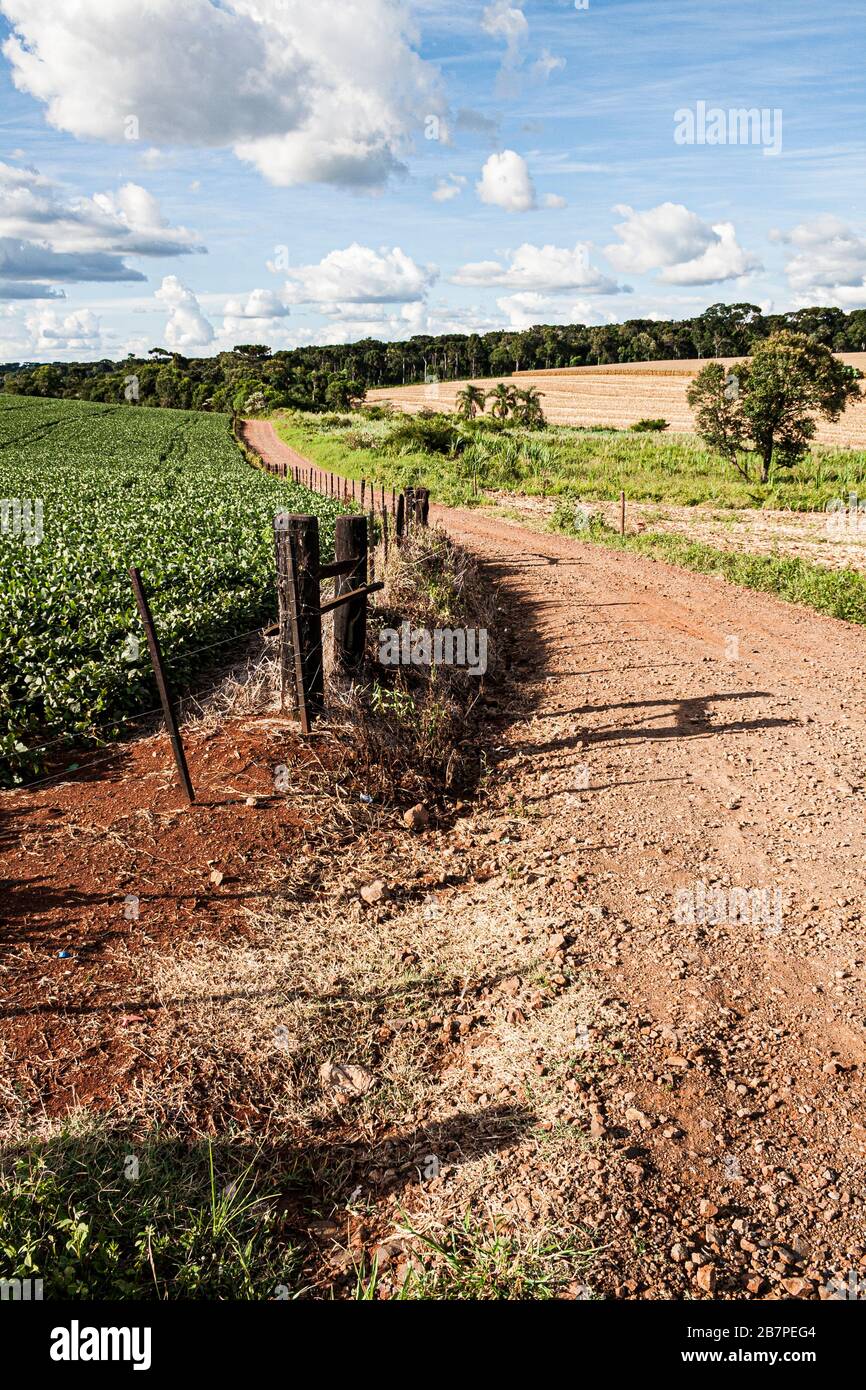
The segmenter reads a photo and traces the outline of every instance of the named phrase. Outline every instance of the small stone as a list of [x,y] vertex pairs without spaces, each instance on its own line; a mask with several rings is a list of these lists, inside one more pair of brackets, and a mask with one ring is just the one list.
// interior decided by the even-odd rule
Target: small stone
[[625,1112],[625,1118],[628,1123],[637,1125],[643,1129],[651,1128],[652,1122],[645,1113],[634,1107],[629,1107]]
[[322,1085],[332,1090],[349,1095],[363,1095],[373,1086],[374,1076],[367,1068],[359,1064],[326,1062],[320,1067],[319,1074]]
[[808,1296],[812,1291],[812,1286],[806,1279],[802,1278],[793,1277],[782,1280],[782,1286],[791,1297],[798,1298],[803,1298]]
[[372,883],[360,889],[360,896],[364,902],[369,905],[373,905],[385,899],[387,895],[387,891],[383,880],[377,880]]
[[697,1282],[699,1287],[705,1292],[711,1295],[714,1293],[716,1281],[716,1269],[714,1265],[710,1264],[706,1264],[699,1267],[697,1274]]
[[418,832],[428,828],[430,820],[429,814],[424,805],[419,803],[405,812],[403,816],[403,822],[407,829]]

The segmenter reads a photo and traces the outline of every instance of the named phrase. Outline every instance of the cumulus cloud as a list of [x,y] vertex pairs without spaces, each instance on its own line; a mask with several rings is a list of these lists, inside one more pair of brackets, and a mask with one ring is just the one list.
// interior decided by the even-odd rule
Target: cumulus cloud
[[149,0],[146,8],[137,0],[80,0],[60,7],[55,0],[0,0],[0,9],[13,29],[3,48],[16,86],[45,104],[50,123],[79,137],[119,143],[130,136],[158,149],[174,146],[230,147],[274,183],[328,182],[361,186],[379,185],[402,164],[400,157],[427,114],[443,109],[436,70],[419,58],[407,6],[399,0],[292,0]]
[[194,292],[180,282],[176,276],[172,275],[163,279],[160,289],[156,291],[156,299],[166,306],[168,313],[163,335],[163,339],[169,348],[181,349],[206,346],[212,342],[215,336],[213,327],[204,315]]
[[223,311],[225,315],[238,319],[262,319],[269,320],[289,316],[290,308],[277,293],[269,289],[255,288],[244,299],[234,298],[227,300]]
[[55,310],[43,310],[28,316],[26,323],[32,338],[32,349],[37,353],[50,355],[62,352],[98,352],[102,346],[100,321],[92,311],[84,309],[64,315]]
[[565,305],[561,300],[532,291],[520,291],[514,294],[498,298],[496,304],[507,317],[511,328],[522,330],[538,324],[564,324],[568,323],[597,324],[612,321],[612,316],[604,316],[587,301],[578,301]]
[[641,213],[624,204],[614,208],[625,220],[614,228],[621,241],[605,247],[606,257],[617,270],[641,274],[651,271],[661,271],[659,278],[665,283],[683,285],[709,284],[740,277],[761,267],[758,259],[738,245],[732,223],[708,224],[683,205],[667,202]]
[[476,189],[479,199],[486,204],[497,206],[511,212],[526,211],[536,207],[536,193],[525,159],[513,150],[506,150],[490,155],[483,167]]
[[326,304],[349,303],[403,303],[423,300],[438,274],[435,266],[420,266],[398,247],[377,250],[354,243],[348,247],[331,252],[318,263],[301,267],[293,271],[286,285],[285,298],[289,304],[312,303]]
[[795,253],[785,266],[788,280],[800,307],[830,303],[847,310],[866,306],[866,240],[835,216],[826,214],[797,225],[787,233],[777,230],[771,231],[771,239],[791,246]]
[[145,280],[143,273],[127,265],[126,256],[176,256],[203,250],[189,230],[170,226],[162,213],[158,201],[145,188],[130,182],[114,192],[98,193],[91,197],[67,197],[56,184],[32,168],[17,168],[0,161],[0,281],[0,298],[42,298],[63,297],[54,285],[77,282],[131,282]]
[[621,292],[627,288],[618,284],[591,263],[589,244],[577,242],[572,249],[549,245],[540,246],[525,242],[512,253],[507,264],[493,260],[464,264],[452,278],[453,283],[469,286],[505,286],[512,289],[544,292],[578,290],[586,293],[609,294]]

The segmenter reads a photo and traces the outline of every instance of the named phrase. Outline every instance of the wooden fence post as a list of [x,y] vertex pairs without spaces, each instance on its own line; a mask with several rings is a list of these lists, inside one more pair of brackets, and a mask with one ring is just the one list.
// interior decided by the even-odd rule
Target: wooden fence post
[[622,489],[620,492],[620,535],[624,537],[625,531],[625,524],[626,510],[625,493]]
[[375,582],[375,551],[376,547],[375,532],[375,510],[370,510],[367,515],[368,553],[368,577],[367,582],[371,583]]
[[401,492],[397,498],[395,518],[395,537],[398,544],[402,539],[404,534],[405,524],[405,501],[404,494]]
[[412,531],[415,520],[415,491],[414,487],[407,487],[405,491],[404,528],[407,535]]
[[[353,567],[346,573],[338,575],[335,582],[335,597],[359,589],[367,583],[368,543],[366,517],[357,515],[337,517],[335,529],[335,562],[354,561]],[[333,647],[335,668],[344,671],[358,670],[363,664],[367,613],[367,595],[347,602],[334,610],[333,629]]]
[[129,572],[136,601],[145,632],[167,729],[169,734],[180,779],[188,804],[193,805],[195,798],[175,713],[173,696],[165,673],[161,649],[139,572],[135,567],[130,567]]
[[280,513],[275,518],[274,525],[279,623],[280,681],[280,698],[281,710],[285,709],[287,692],[291,692],[291,712],[299,720],[303,734],[309,734],[311,721],[304,675],[300,621],[300,599],[294,538],[289,529],[290,514]]
[[[309,720],[324,701],[322,637],[320,606],[320,557],[318,520],[316,516],[281,513],[275,524],[277,537],[278,575],[285,575],[289,611],[294,608],[294,615],[287,613],[288,623],[281,622],[281,633],[286,634],[297,625],[297,640],[292,640],[293,652],[292,666],[296,680],[305,697]],[[303,716],[302,701],[297,700],[295,707]]]

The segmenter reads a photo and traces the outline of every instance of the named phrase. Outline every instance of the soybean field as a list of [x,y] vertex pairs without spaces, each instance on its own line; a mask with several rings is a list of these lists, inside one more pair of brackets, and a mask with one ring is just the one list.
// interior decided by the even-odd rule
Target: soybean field
[[155,705],[149,659],[128,576],[130,564],[141,570],[172,681],[182,690],[209,659],[202,652],[271,620],[275,612],[273,516],[280,509],[319,514],[324,557],[330,553],[339,504],[258,471],[245,461],[232,438],[227,415],[21,397],[0,397],[0,780],[31,779],[43,765],[37,747],[87,738],[98,728],[104,737],[121,731],[125,718]]

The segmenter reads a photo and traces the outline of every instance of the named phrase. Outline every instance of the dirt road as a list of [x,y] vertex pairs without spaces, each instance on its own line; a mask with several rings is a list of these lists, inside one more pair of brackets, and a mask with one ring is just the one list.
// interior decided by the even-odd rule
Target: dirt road
[[[304,743],[275,709],[205,721],[185,734],[199,803],[193,817],[180,806],[164,738],[121,745],[95,774],[1,797],[0,875],[8,885],[0,1018],[0,1093],[6,1138],[50,1128],[79,1105],[129,1127],[238,1135],[273,1155],[279,1172],[309,1171],[308,1187],[292,1200],[292,1239],[305,1249],[307,1275],[323,1297],[355,1297],[359,1271],[374,1269],[377,1297],[401,1291],[422,1232],[459,1248],[472,1277],[437,1296],[465,1297],[497,1276],[512,1296],[536,1297],[540,1276],[566,1297],[862,1298],[866,1283],[866,1019],[863,903],[866,652],[862,630],[707,577],[472,512],[433,508],[432,518],[477,556],[501,591],[504,617],[488,643],[508,649],[510,672],[487,702],[486,769],[477,799],[413,832],[391,805],[372,805],[352,741]],[[321,1082],[321,1067],[337,1060],[366,1067],[370,1088],[342,1101]],[[259,421],[247,436],[273,462],[302,463]],[[320,796],[326,749],[338,765],[339,798]],[[274,795],[274,766],[291,771],[289,795]]]
[[[681,1296],[683,1287],[730,1296],[809,1296],[831,1276],[864,1267],[866,1000],[864,757],[866,753],[866,642],[860,629],[707,577],[468,512],[434,508],[431,516],[486,563],[512,607],[512,688],[496,730],[489,801],[448,847],[457,860],[486,846],[492,876],[441,890],[433,906],[458,957],[506,981],[505,1019],[495,1038],[467,1049],[454,1078],[455,1097],[464,1095],[467,1067],[475,1097],[513,1097],[531,1076],[534,1105],[552,1135],[546,1149],[518,1147],[475,1187],[540,1212],[580,1213],[594,1230],[611,1223],[636,1253],[620,1291]],[[455,1214],[468,1196],[466,1168],[451,1194]]]

